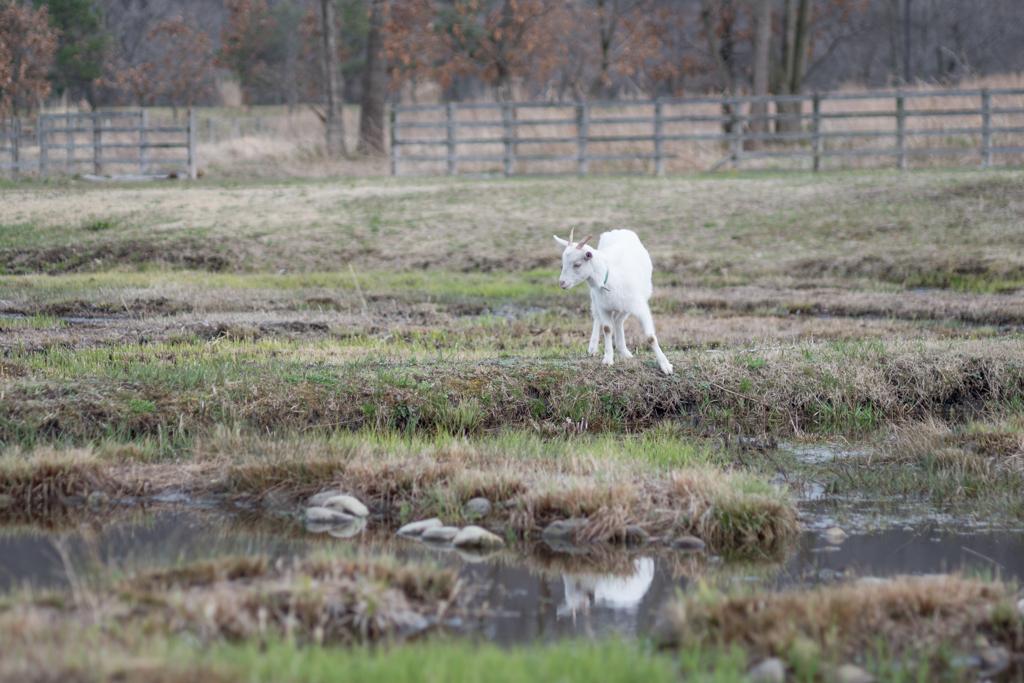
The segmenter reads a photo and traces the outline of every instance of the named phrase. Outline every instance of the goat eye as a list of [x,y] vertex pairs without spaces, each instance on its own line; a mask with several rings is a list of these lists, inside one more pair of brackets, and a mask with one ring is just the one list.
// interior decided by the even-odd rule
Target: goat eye
[[578,268],[582,265],[579,263],[575,263],[573,267],[576,268]]

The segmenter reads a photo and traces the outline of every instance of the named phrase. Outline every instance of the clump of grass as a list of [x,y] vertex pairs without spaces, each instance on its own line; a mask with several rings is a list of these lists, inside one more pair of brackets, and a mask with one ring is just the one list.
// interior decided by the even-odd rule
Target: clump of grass
[[209,638],[222,637],[233,641],[278,637],[315,643],[369,641],[421,631],[429,625],[422,614],[442,612],[457,588],[454,572],[415,565],[399,566],[375,560],[323,555],[316,555],[291,562],[272,565],[261,558],[235,557],[170,569],[145,572],[121,582],[117,589],[137,612],[146,612],[148,619],[173,629],[179,622]]
[[27,455],[15,450],[0,454],[0,499],[5,504],[0,507],[0,515],[6,522],[63,514],[72,504],[82,505],[92,492],[113,490],[115,485],[109,473],[92,455],[91,451],[84,449],[60,451],[45,449]]
[[902,576],[887,580],[864,580],[844,585],[784,591],[752,592],[735,595],[709,590],[679,598],[667,609],[668,641],[687,646],[722,643],[738,644],[752,654],[799,659],[809,651],[826,660],[844,660],[876,651],[879,643],[885,643],[891,656],[937,653],[942,647],[971,651],[979,634],[999,640],[1012,649],[1018,648],[1022,631],[1016,608],[1016,585],[995,581],[972,579],[959,575],[941,575],[926,577]]

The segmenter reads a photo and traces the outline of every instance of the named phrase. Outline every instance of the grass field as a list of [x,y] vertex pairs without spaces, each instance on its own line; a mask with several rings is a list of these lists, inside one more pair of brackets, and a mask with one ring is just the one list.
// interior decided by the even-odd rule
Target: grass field
[[[1017,585],[1003,578],[950,575],[941,586],[909,578],[884,585],[851,581],[831,589],[736,591],[732,578],[781,561],[806,522],[797,504],[812,487],[839,501],[867,501],[883,519],[892,502],[913,500],[962,524],[982,521],[1019,527],[1024,519],[1024,229],[1024,172],[995,171],[655,178],[266,180],[202,179],[193,183],[98,186],[65,180],[0,187],[0,534],[57,536],[129,515],[119,500],[158,507],[168,491],[246,509],[267,533],[294,534],[306,498],[329,485],[354,493],[373,510],[370,532],[388,537],[402,523],[436,515],[455,525],[472,521],[462,506],[477,495],[498,503],[485,521],[509,546],[490,563],[530,556],[541,530],[554,520],[586,518],[577,534],[605,560],[565,554],[558,565],[633,566],[622,540],[642,529],[652,554],[669,558],[676,537],[698,535],[715,557],[666,611],[661,629],[634,644],[594,643],[506,650],[441,639],[436,647],[404,644],[402,625],[417,617],[460,610],[459,581],[436,566],[403,563],[387,545],[367,555],[311,555],[283,568],[258,555],[125,570],[96,565],[67,590],[11,592],[0,605],[0,641],[22,644],[0,655],[0,680],[281,680],[324,680],[336,666],[352,667],[354,679],[451,680],[604,679],[651,679],[732,681],[767,655],[783,657],[794,680],[832,680],[837,667],[852,661],[887,680],[970,679],[963,655],[1004,646],[1011,660],[1022,651]],[[675,374],[661,376],[633,321],[625,329],[637,356],[606,368],[585,353],[591,324],[587,290],[557,288],[558,249],[550,236],[627,227],[638,232],[655,260],[654,320]],[[798,450],[825,444],[849,450],[844,458],[808,461]],[[388,659],[350,644],[390,642]]]

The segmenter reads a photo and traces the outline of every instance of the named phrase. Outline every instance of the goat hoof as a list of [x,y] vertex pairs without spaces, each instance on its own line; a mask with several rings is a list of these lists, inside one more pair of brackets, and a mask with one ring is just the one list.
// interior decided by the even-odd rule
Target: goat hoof
[[672,375],[673,373],[673,367],[670,363],[665,366],[661,366],[661,371],[666,375]]
[[603,358],[602,363],[604,365],[609,367],[613,365],[613,359],[609,358],[605,357],[607,358]]
[[632,359],[634,355],[630,352],[625,350],[620,352],[620,356],[621,354],[623,358],[629,359]]

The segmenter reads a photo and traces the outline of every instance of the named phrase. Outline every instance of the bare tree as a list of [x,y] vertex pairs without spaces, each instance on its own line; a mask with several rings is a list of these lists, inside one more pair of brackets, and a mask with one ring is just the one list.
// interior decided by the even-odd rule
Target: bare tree
[[348,156],[345,148],[342,95],[344,89],[343,78],[340,67],[333,0],[321,0],[321,31],[323,42],[323,68],[325,99],[326,149],[329,157]]
[[[753,93],[755,97],[768,95],[771,44],[772,34],[772,0],[758,0],[754,8],[755,36],[754,35],[752,77]],[[750,124],[751,132],[757,134],[767,132],[768,124],[767,119],[753,119]],[[766,102],[753,102],[750,108],[751,117],[767,115],[768,106]],[[752,147],[759,147],[758,141],[754,139]]]
[[387,22],[388,0],[372,0],[369,29],[367,40],[367,51],[363,77],[363,93],[360,117],[360,132],[357,151],[370,154],[379,154],[384,152],[384,112],[387,84],[387,57],[385,49],[385,27]]

